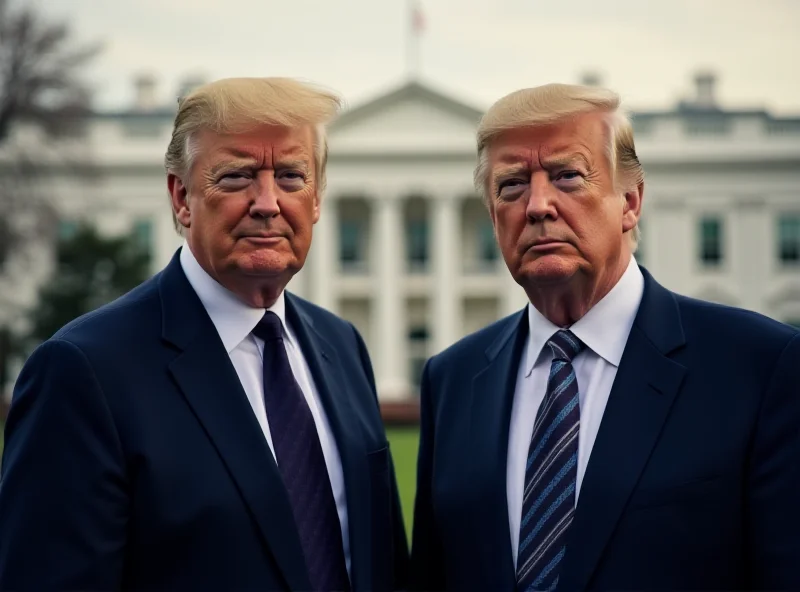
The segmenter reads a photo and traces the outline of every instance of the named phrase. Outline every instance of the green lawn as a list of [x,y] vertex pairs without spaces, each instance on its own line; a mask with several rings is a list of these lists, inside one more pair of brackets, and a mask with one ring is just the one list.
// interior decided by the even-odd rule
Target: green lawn
[[407,532],[410,538],[413,514],[413,508],[416,486],[416,469],[418,446],[419,430],[415,427],[408,428],[387,428],[387,434],[394,464]]

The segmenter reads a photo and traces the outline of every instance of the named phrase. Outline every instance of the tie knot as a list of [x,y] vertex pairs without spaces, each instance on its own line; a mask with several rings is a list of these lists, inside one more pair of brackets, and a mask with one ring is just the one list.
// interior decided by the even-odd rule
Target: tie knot
[[267,311],[252,331],[255,336],[266,342],[274,341],[282,339],[282,326],[280,318],[273,312]]
[[569,362],[584,349],[585,344],[579,339],[569,330],[560,330],[553,335],[547,343],[553,353],[554,359]]

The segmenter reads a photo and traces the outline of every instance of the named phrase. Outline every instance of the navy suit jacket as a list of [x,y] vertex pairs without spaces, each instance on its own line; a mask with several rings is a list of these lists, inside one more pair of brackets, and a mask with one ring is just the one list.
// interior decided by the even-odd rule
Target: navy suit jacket
[[[677,295],[658,285],[645,270],[644,296],[629,337],[588,464],[567,545],[558,590],[737,589],[800,589],[800,335],[795,329],[750,312],[694,300]],[[528,331],[527,315],[522,311],[469,336],[428,362],[422,382],[422,419],[412,557],[412,589],[513,590],[515,586],[507,504],[506,477],[509,425],[518,366]]]
[[[31,355],[17,382],[8,418],[0,490],[0,590],[109,590],[113,589],[172,590],[308,590],[310,586],[288,496],[274,459],[215,327],[185,276],[176,255],[165,270],[120,299],[67,325]],[[310,367],[341,455],[346,491],[354,590],[389,590],[405,585],[408,551],[391,458],[381,418],[371,366],[363,341],[352,325],[298,297],[286,294],[287,315]]]

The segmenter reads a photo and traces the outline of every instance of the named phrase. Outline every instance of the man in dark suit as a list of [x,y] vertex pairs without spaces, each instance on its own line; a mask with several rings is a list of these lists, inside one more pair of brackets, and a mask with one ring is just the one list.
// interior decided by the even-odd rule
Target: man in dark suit
[[33,353],[18,379],[8,420],[0,490],[0,590],[159,590],[388,590],[403,587],[408,553],[392,463],[381,419],[370,359],[354,326],[284,290],[291,277],[303,266],[311,241],[312,226],[319,218],[326,160],[324,126],[339,110],[336,96],[287,79],[227,79],[203,86],[181,101],[166,161],[173,214],[186,242],[164,270],[122,298],[67,325]]
[[757,314],[686,298],[661,287],[634,259],[644,186],[629,121],[618,109],[618,96],[602,88],[550,85],[512,93],[492,106],[479,124],[476,187],[483,193],[507,267],[530,301],[525,309],[466,338],[427,362],[422,382],[421,435],[412,555],[412,588],[427,590],[575,590],[800,589],[800,337],[796,330]]

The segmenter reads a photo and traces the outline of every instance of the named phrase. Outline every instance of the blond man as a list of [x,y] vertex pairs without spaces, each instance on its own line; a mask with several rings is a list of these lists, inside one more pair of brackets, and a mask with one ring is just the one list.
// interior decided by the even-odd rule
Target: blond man
[[613,92],[593,87],[549,85],[507,95],[490,108],[479,125],[476,189],[483,194],[506,265],[530,301],[526,308],[468,337],[428,361],[422,381],[422,427],[412,553],[412,588],[425,590],[664,590],[800,589],[800,336],[796,330],[756,314],[681,297],[662,287],[634,259],[645,178],[635,150],[632,129]]
[[379,410],[370,360],[360,335],[351,324],[287,292],[287,285],[304,264],[322,208],[326,158],[325,125],[338,113],[337,96],[290,79],[224,79],[197,89],[181,101],[166,156],[166,174],[174,221],[186,240],[163,271],[122,298],[65,326],[31,355],[17,383],[8,420],[0,497],[0,590],[157,590],[389,590],[403,586],[408,552],[393,469]]

